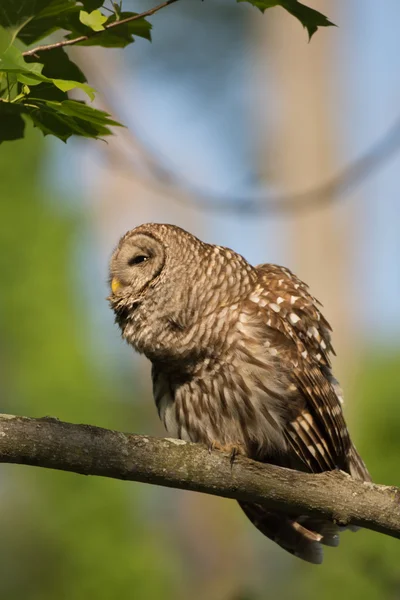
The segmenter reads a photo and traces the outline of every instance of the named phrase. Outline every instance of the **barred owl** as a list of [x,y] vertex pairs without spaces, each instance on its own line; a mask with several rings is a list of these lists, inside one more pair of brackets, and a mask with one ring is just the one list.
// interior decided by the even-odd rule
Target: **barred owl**
[[[310,295],[307,286],[286,268],[270,264],[253,267],[241,256],[230,249],[205,243],[178,227],[164,224],[145,224],[125,234],[113,254],[110,265],[111,294],[109,300],[124,339],[152,362],[153,392],[160,417],[171,436],[220,448],[234,449],[255,460],[313,473],[340,469],[361,480],[371,480],[368,472],[350,439],[343,416],[341,390],[331,371],[330,356],[333,352],[329,324],[321,313],[318,301]],[[339,528],[332,523],[298,514],[285,515],[256,504],[241,502],[240,507],[259,530],[289,552],[311,563],[321,563],[323,557],[322,544],[335,547],[339,541]]]

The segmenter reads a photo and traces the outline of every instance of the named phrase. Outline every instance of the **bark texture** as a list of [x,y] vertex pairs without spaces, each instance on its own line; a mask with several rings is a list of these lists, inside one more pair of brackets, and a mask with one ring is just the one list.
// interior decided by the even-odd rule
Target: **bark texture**
[[49,417],[38,419],[8,415],[0,415],[0,462],[21,464],[67,471],[83,474],[135,481],[200,492],[250,502],[257,502],[286,513],[292,512],[324,517],[342,525],[355,525],[400,538],[400,488],[359,482],[339,471],[313,475],[255,462],[240,456],[235,457],[233,464],[229,455],[215,450],[211,452],[204,446],[171,439],[161,439],[109,430],[93,426],[68,423]]

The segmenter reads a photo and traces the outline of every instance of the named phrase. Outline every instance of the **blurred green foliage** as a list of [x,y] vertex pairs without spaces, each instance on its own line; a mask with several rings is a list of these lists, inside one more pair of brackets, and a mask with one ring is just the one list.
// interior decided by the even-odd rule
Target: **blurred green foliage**
[[[1,203],[0,208],[0,274],[2,285],[0,300],[0,388],[2,411],[33,416],[53,415],[70,421],[89,422],[126,429],[128,403],[118,402],[121,391],[110,385],[104,374],[95,367],[85,342],[86,320],[81,310],[71,262],[72,248],[79,224],[78,219],[57,214],[54,205],[47,202],[39,177],[43,146],[40,134],[30,131],[29,138],[0,148]],[[142,524],[139,488],[121,482],[13,465],[0,465],[1,531],[0,556],[0,598],[6,600],[32,600],[158,598],[175,598],[173,583],[174,568],[162,534]]]

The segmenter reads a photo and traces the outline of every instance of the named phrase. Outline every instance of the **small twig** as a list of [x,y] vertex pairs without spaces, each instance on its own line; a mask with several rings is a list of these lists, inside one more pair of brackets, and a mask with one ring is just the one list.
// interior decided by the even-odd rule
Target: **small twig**
[[64,40],[51,44],[39,46],[27,51],[23,52],[23,56],[31,56],[37,53],[51,50],[62,47],[74,45],[92,38],[103,33],[107,30],[117,27],[127,23],[151,16],[163,8],[177,1],[178,0],[168,0],[145,12],[120,20],[117,20],[112,23],[105,25],[103,30],[95,31],[89,35],[82,36],[69,40]]
[[355,524],[400,539],[400,489],[393,487],[361,482],[340,471],[328,472],[313,475],[253,461],[241,456],[235,458],[232,466],[230,454],[214,450],[210,452],[204,445],[187,443],[180,440],[160,439],[114,431],[92,426],[66,423],[50,417],[39,419],[0,415],[0,462],[30,465],[79,473],[142,482],[205,493],[243,501],[260,503],[272,509],[286,513],[311,515],[336,522],[341,525]]

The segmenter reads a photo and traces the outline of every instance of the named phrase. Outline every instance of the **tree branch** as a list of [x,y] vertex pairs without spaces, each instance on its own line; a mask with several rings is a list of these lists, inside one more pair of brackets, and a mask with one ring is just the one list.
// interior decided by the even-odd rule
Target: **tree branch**
[[65,40],[51,44],[39,46],[22,53],[25,56],[31,56],[44,51],[48,51],[57,48],[74,45],[92,38],[103,33],[106,30],[143,18],[151,16],[163,8],[177,1],[178,0],[166,0],[166,1],[142,13],[131,16],[124,19],[118,20],[104,26],[104,29],[98,31],[94,31],[89,35],[84,35],[73,39]]
[[257,502],[282,512],[312,515],[332,520],[341,525],[355,525],[400,538],[400,489],[392,487],[360,482],[339,471],[312,475],[256,462],[240,456],[236,457],[233,464],[227,454],[217,451],[210,452],[203,445],[186,443],[180,440],[162,439],[124,433],[87,425],[78,425],[59,421],[52,418],[35,419],[0,414],[0,462],[22,464],[126,480],[136,481],[189,490],[250,502]]

